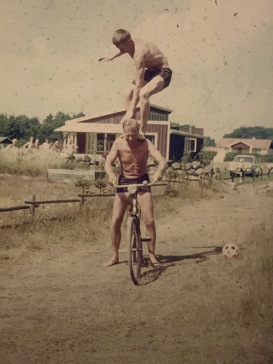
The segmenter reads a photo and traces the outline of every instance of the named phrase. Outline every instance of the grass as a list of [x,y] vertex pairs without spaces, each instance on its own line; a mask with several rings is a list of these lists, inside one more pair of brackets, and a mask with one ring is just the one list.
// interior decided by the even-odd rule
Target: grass
[[0,149],[0,173],[14,174],[18,175],[39,176],[46,175],[48,168],[59,168],[64,162],[64,158],[61,157],[59,153],[50,150],[45,152],[41,150],[31,150],[20,148],[9,149],[5,148],[6,149]]
[[[32,249],[33,245],[37,246],[38,241],[42,248],[48,246],[56,240],[61,241],[65,240],[63,234],[68,234],[70,238],[77,235],[79,241],[84,241],[86,237],[90,234],[95,237],[103,236],[108,227],[111,215],[113,197],[93,198],[87,198],[83,207],[78,203],[50,204],[42,204],[36,210],[34,219],[28,210],[24,210],[2,213],[1,217],[2,225],[8,229],[2,229],[2,233],[0,237],[0,249],[5,250],[10,248],[15,249],[16,247],[20,249],[27,243],[26,247]],[[155,187],[153,191],[155,206],[155,213],[158,215],[167,213],[186,200],[195,200],[206,197],[211,198],[217,189],[217,187],[210,189],[202,189],[196,186],[190,186],[187,184],[178,184],[168,190],[166,186],[160,187]],[[77,194],[82,193],[82,185],[77,183],[74,185],[67,186],[66,190],[70,189],[70,192],[64,194],[63,187],[60,183],[56,185],[46,182],[41,183],[40,187],[33,188],[32,184],[33,180],[25,180],[28,190],[35,194],[37,200],[54,200],[69,198],[77,198]],[[1,207],[6,207],[24,204],[24,200],[30,198],[21,196],[21,200],[13,194],[8,196],[10,190],[6,190],[5,195],[2,199]],[[99,192],[96,186],[89,186],[88,192]],[[14,186],[11,186],[10,195],[14,190]],[[10,229],[12,229],[12,235],[10,235]]]

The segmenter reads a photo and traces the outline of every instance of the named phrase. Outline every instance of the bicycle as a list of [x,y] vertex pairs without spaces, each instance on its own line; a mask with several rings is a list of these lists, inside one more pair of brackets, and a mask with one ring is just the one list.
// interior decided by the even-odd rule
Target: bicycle
[[155,182],[148,183],[146,180],[141,184],[117,185],[113,183],[114,188],[125,188],[129,193],[130,200],[129,207],[129,213],[127,221],[127,233],[128,255],[128,262],[130,274],[132,280],[135,285],[139,284],[141,277],[141,272],[143,260],[143,241],[147,242],[150,241],[150,238],[143,238],[141,235],[140,218],[140,211],[137,200],[137,195],[140,188],[152,186],[160,186],[165,184],[155,184]]

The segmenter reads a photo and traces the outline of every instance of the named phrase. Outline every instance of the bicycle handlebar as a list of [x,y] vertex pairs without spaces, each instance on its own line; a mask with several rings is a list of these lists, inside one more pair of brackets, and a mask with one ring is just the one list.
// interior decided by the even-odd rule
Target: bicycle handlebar
[[156,184],[156,181],[153,181],[148,183],[148,180],[147,183],[137,184],[117,185],[117,184],[113,182],[112,185],[116,188],[126,188],[134,186],[134,187],[138,187],[155,186],[162,186],[167,184],[165,183]]

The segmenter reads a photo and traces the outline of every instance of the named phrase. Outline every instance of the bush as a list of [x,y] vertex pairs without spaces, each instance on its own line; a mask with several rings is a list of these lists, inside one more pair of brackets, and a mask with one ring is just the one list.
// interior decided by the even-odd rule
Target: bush
[[233,161],[236,155],[240,154],[242,153],[234,152],[229,152],[227,153],[226,154],[224,160],[226,162]]
[[265,155],[261,156],[261,162],[264,163],[273,163],[273,154],[267,154],[269,155]]
[[209,165],[212,161],[215,156],[216,156],[217,152],[215,151],[209,151],[201,150],[198,155],[198,157],[201,163],[205,165]]
[[184,154],[181,159],[180,162],[181,163],[188,163],[192,161],[191,153],[184,153]]

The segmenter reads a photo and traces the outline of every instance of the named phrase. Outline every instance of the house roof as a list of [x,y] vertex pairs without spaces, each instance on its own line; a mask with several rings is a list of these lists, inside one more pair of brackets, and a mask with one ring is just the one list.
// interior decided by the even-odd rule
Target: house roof
[[219,140],[218,145],[219,148],[228,148],[239,143],[242,143],[252,148],[263,149],[269,149],[272,143],[272,139],[259,139],[253,138],[249,139],[241,138],[223,138]]
[[182,136],[193,137],[201,139],[204,139],[204,136],[199,134],[187,132],[182,130],[170,129],[170,134],[180,135]]
[[[90,123],[84,122],[79,122],[74,120],[74,123],[67,123],[66,121],[65,125],[54,130],[58,132],[63,132],[92,133],[119,134],[123,133],[122,125],[119,123],[116,124],[110,123],[88,122]],[[147,125],[168,125],[168,122],[164,121],[148,121]]]
[[10,138],[6,137],[0,137],[0,143],[5,143],[12,144],[12,140]]
[[71,132],[98,133],[109,133],[118,134],[122,133],[122,128],[121,124],[117,124],[95,123],[96,122],[88,123],[80,123],[78,120],[73,123],[67,123],[63,126],[56,129],[55,130],[55,131],[60,132]]
[[[125,113],[125,109],[120,109],[122,110],[118,110],[109,112],[98,113],[82,117],[78,118],[71,119],[66,121],[65,123],[78,123],[87,121],[91,121],[99,118],[106,117],[110,115],[120,114]],[[150,109],[153,110],[153,109],[156,110],[161,111],[167,114],[169,114],[173,111],[170,109],[155,105],[156,104],[150,104]],[[136,110],[137,110],[141,107],[137,107]]]

